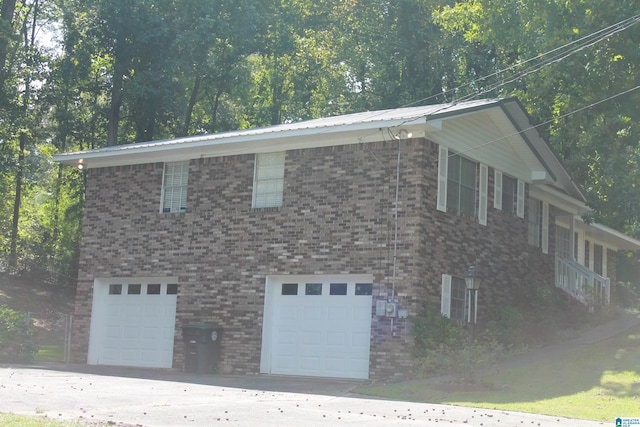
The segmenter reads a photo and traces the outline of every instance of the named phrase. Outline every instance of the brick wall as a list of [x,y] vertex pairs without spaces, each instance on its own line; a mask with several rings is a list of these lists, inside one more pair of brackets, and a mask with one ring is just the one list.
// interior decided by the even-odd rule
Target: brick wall
[[[523,280],[536,285],[553,282],[553,259],[527,244],[527,226],[524,219],[493,209],[492,169],[490,173],[488,226],[479,225],[475,219],[435,210],[437,183],[437,145],[418,139],[402,142],[398,221],[397,262],[393,280],[394,214],[398,141],[289,151],[286,156],[284,202],[281,208],[251,209],[254,155],[191,160],[187,213],[159,214],[163,164],[152,164],[87,170],[87,207],[84,222],[74,332],[74,361],[86,361],[94,277],[177,276],[179,280],[174,367],[183,366],[181,326],[191,321],[212,321],[224,328],[221,370],[230,373],[255,373],[259,371],[265,279],[270,274],[372,274],[374,278],[374,300],[395,297],[411,316],[429,309],[439,310],[441,274],[461,275],[471,263],[482,269],[485,280],[479,295],[479,316],[482,320],[492,305],[511,302],[514,285]],[[370,377],[400,376],[411,371],[411,341],[409,320],[372,317]]]

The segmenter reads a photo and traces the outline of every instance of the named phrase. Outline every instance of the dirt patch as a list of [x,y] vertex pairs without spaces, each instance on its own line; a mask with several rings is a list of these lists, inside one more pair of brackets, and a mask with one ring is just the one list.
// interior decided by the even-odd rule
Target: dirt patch
[[11,309],[29,314],[38,330],[38,336],[37,340],[39,345],[57,345],[64,342],[65,323],[67,315],[73,312],[74,291],[40,282],[30,281],[6,274],[0,274],[0,305],[6,305]]

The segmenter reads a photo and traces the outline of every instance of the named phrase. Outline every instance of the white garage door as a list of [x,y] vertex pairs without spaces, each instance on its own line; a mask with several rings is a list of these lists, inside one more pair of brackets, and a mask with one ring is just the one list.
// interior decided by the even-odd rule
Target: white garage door
[[132,278],[128,279],[116,278],[114,279],[95,279],[88,359],[88,364],[97,364],[142,367],[168,368],[172,366],[177,295],[176,278]]
[[288,276],[268,277],[266,286],[261,365],[261,373],[350,378],[368,379],[372,307],[372,276],[337,275],[333,276]]

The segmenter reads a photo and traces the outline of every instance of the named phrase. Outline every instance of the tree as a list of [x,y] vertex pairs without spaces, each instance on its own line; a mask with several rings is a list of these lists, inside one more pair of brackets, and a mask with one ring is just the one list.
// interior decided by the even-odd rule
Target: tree
[[[589,205],[594,209],[590,218],[630,233],[638,233],[640,189],[637,185],[640,177],[637,166],[640,153],[640,105],[637,90],[600,104],[604,100],[639,85],[638,65],[640,61],[640,28],[635,1],[621,1],[614,4],[600,0],[569,1],[565,2],[472,0],[441,8],[435,15],[436,22],[449,34],[456,57],[477,58],[468,54],[470,44],[486,58],[474,74],[475,80],[455,78],[456,84],[479,96],[495,96],[516,95],[525,103],[536,122],[552,122],[551,126],[541,129],[585,191]],[[466,77],[464,68],[459,68],[457,74]],[[477,79],[486,75],[493,75],[487,79]]]

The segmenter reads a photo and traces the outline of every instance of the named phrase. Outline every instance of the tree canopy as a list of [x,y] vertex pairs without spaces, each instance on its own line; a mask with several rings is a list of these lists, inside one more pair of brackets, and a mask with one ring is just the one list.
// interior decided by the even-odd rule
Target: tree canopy
[[351,112],[488,97],[518,96],[551,144],[585,192],[594,220],[640,237],[640,77],[640,14],[636,0],[463,0],[340,0],[202,0],[187,2],[172,0],[1,0],[0,13],[0,270],[8,268],[40,274],[57,284],[74,282],[83,205],[84,183],[82,172],[51,163],[53,153],[275,124]]

